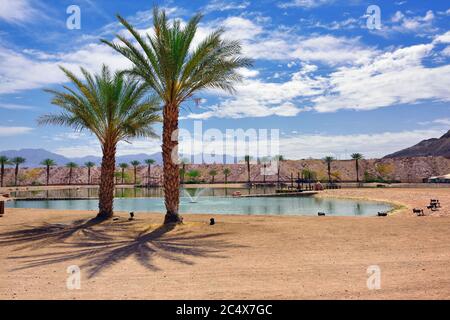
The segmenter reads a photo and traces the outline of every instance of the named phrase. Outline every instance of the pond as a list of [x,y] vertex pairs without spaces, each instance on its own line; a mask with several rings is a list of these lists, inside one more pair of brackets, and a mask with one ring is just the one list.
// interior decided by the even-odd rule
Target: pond
[[[307,215],[316,216],[318,212],[323,212],[330,216],[374,216],[380,211],[388,211],[392,209],[391,204],[371,201],[327,198],[307,197],[248,197],[234,198],[230,196],[237,189],[189,189],[182,190],[180,202],[180,212],[185,213],[261,215]],[[20,196],[29,198],[25,200],[18,200],[9,202],[6,207],[17,208],[38,208],[60,210],[96,210],[98,206],[98,200],[90,197],[95,197],[97,192],[94,188],[89,193],[89,197],[82,193],[89,192],[85,189],[71,191],[63,190],[35,193],[33,198],[40,198],[35,200],[29,199],[33,197],[24,193],[12,195],[16,197]],[[147,212],[165,212],[162,190],[156,189],[119,189],[115,191],[117,196],[114,203],[115,210],[122,211]],[[263,190],[250,190],[246,189],[240,190],[244,194],[261,194],[265,192],[270,193],[274,191],[267,188]],[[86,199],[79,198],[86,197]]]

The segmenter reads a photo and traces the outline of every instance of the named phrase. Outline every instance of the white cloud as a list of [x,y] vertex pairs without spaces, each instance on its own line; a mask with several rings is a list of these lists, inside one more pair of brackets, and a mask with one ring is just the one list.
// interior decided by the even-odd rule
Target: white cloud
[[217,0],[212,0],[209,4],[205,6],[204,11],[206,13],[208,13],[216,11],[220,11],[237,10],[241,10],[245,9],[250,5],[250,1],[239,1],[233,2],[229,1]]
[[437,30],[432,26],[435,16],[432,10],[428,10],[424,16],[415,16],[409,17],[400,11],[398,11],[392,16],[391,21],[393,24],[391,28],[392,31],[403,32],[413,32],[424,33],[431,32]]
[[309,72],[316,70],[316,66],[307,64],[303,64],[301,70],[292,74],[290,80],[283,82],[265,82],[259,79],[247,78],[241,83],[235,86],[237,94],[233,97],[224,92],[212,91],[216,94],[227,98],[220,104],[208,107],[208,111],[202,113],[190,114],[186,117],[193,119],[207,119],[212,117],[225,118],[264,117],[276,115],[277,116],[294,116],[303,111],[311,110],[308,108],[300,108],[296,106],[296,99],[302,97],[314,96],[322,93],[323,79],[319,77],[314,79],[310,77]]
[[9,23],[24,23],[29,22],[34,19],[38,15],[38,11],[32,6],[30,1],[26,0],[0,0],[0,20],[3,20]]
[[33,128],[27,127],[16,127],[0,126],[0,137],[3,137],[20,135],[28,133],[33,130]]
[[312,8],[320,6],[334,2],[334,0],[293,0],[289,2],[284,2],[278,5],[282,8],[301,7],[308,8]]
[[312,157],[315,158],[320,158],[331,154],[340,157],[356,152],[363,153],[366,158],[378,158],[413,145],[423,140],[432,137],[440,137],[446,130],[431,129],[429,130],[419,130],[395,132],[386,132],[370,134],[338,135],[307,134],[288,137],[289,138],[282,138],[280,142],[280,152],[288,158],[296,159]]
[[15,110],[29,110],[34,109],[34,107],[26,105],[15,104],[7,103],[0,103],[0,109]]
[[129,61],[121,56],[105,45],[99,44],[88,44],[73,52],[65,53],[61,53],[45,56],[42,52],[30,55],[30,50],[26,54],[20,53],[0,46],[0,94],[11,93],[19,91],[40,88],[53,84],[66,82],[67,80],[63,73],[59,70],[58,66],[61,65],[79,74],[79,66],[83,66],[91,71],[98,71],[103,63],[111,66],[114,70],[124,68],[129,66]]
[[328,94],[311,99],[315,104],[314,109],[320,112],[332,112],[341,109],[367,110],[399,104],[415,103],[423,100],[444,101],[450,101],[450,65],[446,65],[432,68],[423,66],[422,60],[430,55],[434,44],[422,44],[395,50],[391,52],[387,52],[375,58],[369,63],[362,66],[344,67],[335,72],[331,73],[328,79]]
[[[69,158],[81,157],[90,156],[101,156],[101,148],[99,143],[96,138],[92,137],[93,136],[88,137],[83,135],[79,138],[84,142],[83,144],[77,143],[67,146],[57,148],[54,152],[62,155]],[[117,156],[145,153],[146,154],[150,154],[162,151],[161,150],[161,141],[158,139],[137,139],[139,140],[134,140],[130,143],[124,142],[120,142],[117,149]]]

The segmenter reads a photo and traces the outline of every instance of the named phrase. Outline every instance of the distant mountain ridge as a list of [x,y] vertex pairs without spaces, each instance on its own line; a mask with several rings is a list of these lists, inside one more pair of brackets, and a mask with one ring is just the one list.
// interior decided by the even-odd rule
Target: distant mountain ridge
[[450,130],[440,138],[435,138],[424,140],[413,146],[399,151],[385,156],[384,158],[393,158],[416,157],[439,156],[450,158]]
[[[63,166],[69,162],[74,162],[81,166],[87,161],[91,161],[99,165],[101,162],[102,158],[98,156],[90,156],[71,158],[42,149],[22,149],[18,150],[12,150],[0,151],[0,155],[6,156],[9,158],[18,157],[22,157],[26,159],[26,162],[22,165],[25,167],[41,167],[41,161],[48,158],[54,160],[58,166]],[[143,163],[145,159],[154,159],[157,165],[162,163],[162,157],[161,153],[149,154],[142,154],[125,155],[116,157],[116,163],[129,163],[134,160],[137,160]]]

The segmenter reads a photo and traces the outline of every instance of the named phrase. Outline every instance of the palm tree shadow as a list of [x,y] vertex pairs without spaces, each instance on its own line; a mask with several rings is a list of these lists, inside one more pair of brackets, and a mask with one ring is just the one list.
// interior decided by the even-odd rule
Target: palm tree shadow
[[[194,264],[189,258],[195,257],[214,258],[226,258],[221,252],[229,248],[244,247],[240,245],[234,245],[219,239],[224,233],[202,234],[194,234],[188,230],[176,230],[176,225],[164,225],[151,230],[146,230],[138,232],[133,229],[133,224],[125,222],[117,224],[109,223],[105,224],[90,220],[88,221],[75,221],[72,225],[46,224],[40,227],[0,234],[0,245],[28,243],[16,250],[41,247],[43,244],[50,245],[57,251],[41,254],[14,256],[7,258],[16,260],[22,264],[12,270],[12,271],[44,266],[67,261],[82,260],[81,268],[87,272],[88,278],[92,278],[103,271],[128,258],[134,258],[139,264],[152,271],[160,270],[155,264],[154,259],[158,257],[186,265]],[[110,231],[121,231],[113,235]]]

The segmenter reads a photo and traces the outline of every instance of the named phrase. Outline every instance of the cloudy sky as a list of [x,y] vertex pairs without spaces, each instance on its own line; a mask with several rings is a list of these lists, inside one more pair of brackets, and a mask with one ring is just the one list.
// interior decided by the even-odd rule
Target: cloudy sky
[[[203,129],[216,128],[224,132],[228,129],[280,129],[280,152],[290,158],[320,157],[330,154],[343,159],[353,152],[362,152],[368,157],[379,157],[425,139],[442,135],[450,126],[450,6],[448,1],[422,1],[418,0],[376,1],[381,13],[381,28],[367,27],[367,9],[373,2],[358,0],[258,0],[154,1],[92,0],[48,1],[38,0],[0,0],[0,150],[24,148],[42,148],[68,156],[98,155],[100,150],[94,138],[87,133],[75,133],[65,128],[36,126],[36,117],[57,109],[49,103],[50,97],[41,89],[60,87],[66,80],[57,67],[61,65],[75,71],[80,65],[96,72],[104,62],[116,69],[128,68],[129,62],[100,43],[99,38],[114,39],[114,35],[123,31],[114,17],[118,12],[143,32],[151,30],[151,4],[158,3],[172,17],[184,21],[200,10],[204,15],[196,42],[219,26],[225,29],[227,38],[241,40],[246,55],[255,61],[253,68],[240,70],[246,79],[237,86],[237,94],[233,96],[219,91],[201,92],[197,97],[202,99],[199,105],[190,100],[183,105],[180,127],[193,131],[194,121],[202,121]],[[119,154],[158,152],[160,142],[142,140],[121,144]],[[81,14],[81,29],[67,29],[68,8],[71,4],[79,6]]]

